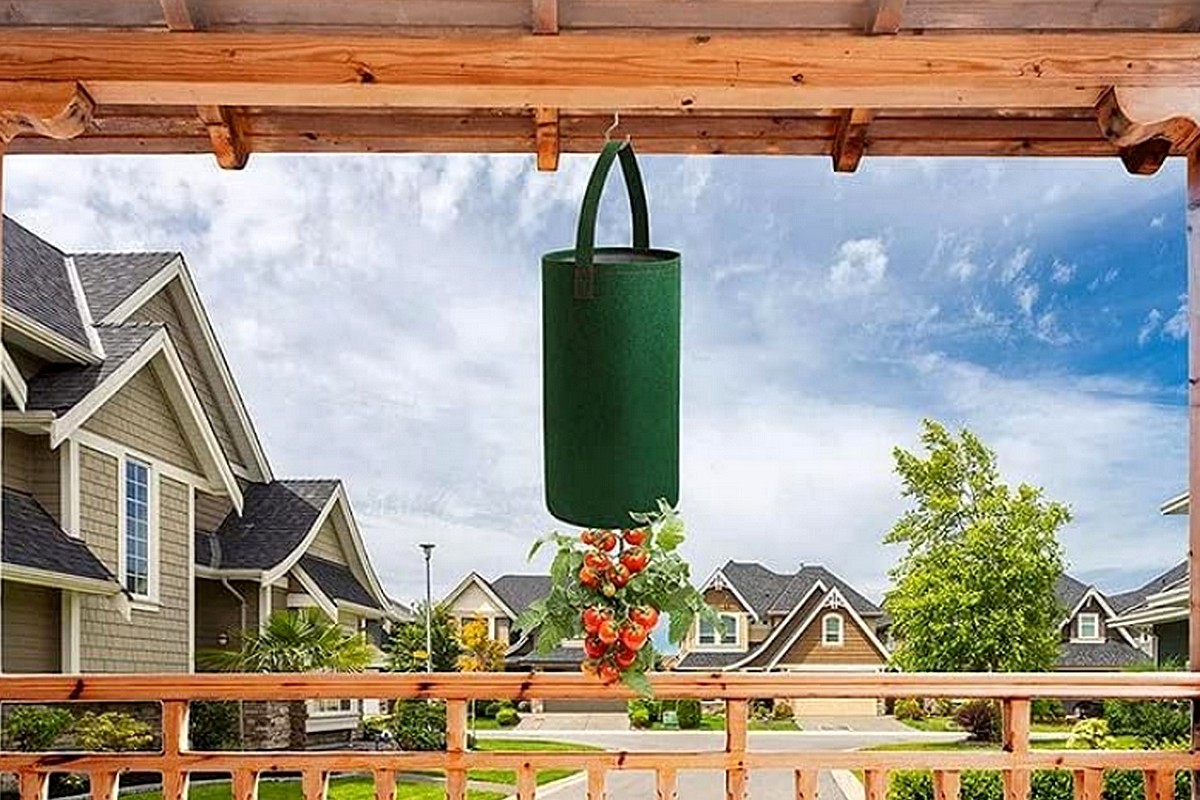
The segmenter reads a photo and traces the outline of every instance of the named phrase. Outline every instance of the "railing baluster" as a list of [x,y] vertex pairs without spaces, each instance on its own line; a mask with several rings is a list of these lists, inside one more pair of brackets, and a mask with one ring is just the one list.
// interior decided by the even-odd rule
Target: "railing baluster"
[[189,774],[183,771],[164,768],[161,774],[163,800],[187,800],[189,780]]
[[587,772],[587,800],[606,800],[606,780],[607,774],[605,769],[597,765],[589,765]]
[[886,770],[872,769],[864,770],[865,800],[886,800],[887,796],[887,781],[888,775]]
[[1074,795],[1076,800],[1100,800],[1103,788],[1103,771],[1098,769],[1081,769],[1074,772]]
[[[1003,733],[1003,749],[1007,752],[1019,755],[1029,754],[1031,701],[1027,698],[1009,698],[1004,700],[1002,705]],[[1030,770],[1023,768],[1008,768],[1003,773],[1004,795],[1006,800],[1027,800],[1030,795]]]
[[960,793],[960,773],[955,770],[936,770],[933,774],[934,800],[958,800]]
[[517,772],[517,790],[516,795],[519,800],[534,800],[536,791],[536,771],[528,761],[519,765]]
[[796,770],[794,775],[795,795],[795,800],[817,800],[818,780],[819,773],[815,770]]
[[90,790],[91,800],[116,800],[118,794],[119,772],[111,770],[89,772]]
[[656,778],[657,800],[677,800],[677,772],[675,768],[669,767],[662,767],[656,770]]
[[304,770],[302,777],[302,788],[303,800],[325,800],[328,783],[328,773],[320,770]]
[[232,800],[257,800],[258,790],[258,773],[253,770],[240,769],[233,772],[231,778],[231,790]]
[[20,772],[19,777],[19,786],[20,800],[48,800],[49,774],[40,772]]
[[1173,800],[1175,791],[1175,772],[1168,770],[1148,770],[1144,772],[1145,794],[1146,800]]
[[[726,729],[725,752],[739,757],[739,762],[743,761],[747,749],[748,711],[748,701],[744,699],[731,699],[726,701]],[[729,767],[726,773],[726,800],[742,800],[746,797],[747,771],[742,767]]]
[[373,773],[375,788],[375,800],[395,800],[396,792],[396,787],[395,772],[390,769],[376,769]]
[[448,700],[447,705],[447,758],[449,765],[445,771],[446,783],[446,792],[448,800],[465,800],[467,793],[467,771],[462,765],[462,757],[467,747],[467,726],[468,708],[466,700]]
[[168,700],[162,702],[162,746],[164,757],[164,764],[161,773],[163,800],[186,800],[188,791],[189,774],[174,767],[179,761],[179,755],[189,749],[189,701]]

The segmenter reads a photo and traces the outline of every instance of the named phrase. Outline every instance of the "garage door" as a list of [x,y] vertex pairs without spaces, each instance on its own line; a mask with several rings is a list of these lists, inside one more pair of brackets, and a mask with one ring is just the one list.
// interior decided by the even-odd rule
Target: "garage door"
[[792,700],[794,712],[798,717],[841,716],[875,716],[878,712],[878,702],[873,699],[860,699],[796,699]]
[[581,699],[546,699],[543,706],[544,713],[626,713],[628,708],[625,700]]

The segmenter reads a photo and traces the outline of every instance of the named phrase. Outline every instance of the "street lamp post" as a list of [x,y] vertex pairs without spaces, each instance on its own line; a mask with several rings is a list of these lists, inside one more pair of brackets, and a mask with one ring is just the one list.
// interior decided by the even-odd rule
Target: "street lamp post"
[[431,590],[431,556],[436,544],[430,543],[421,543],[420,548],[424,551],[426,578],[426,646],[427,672],[433,672],[432,635],[432,613]]

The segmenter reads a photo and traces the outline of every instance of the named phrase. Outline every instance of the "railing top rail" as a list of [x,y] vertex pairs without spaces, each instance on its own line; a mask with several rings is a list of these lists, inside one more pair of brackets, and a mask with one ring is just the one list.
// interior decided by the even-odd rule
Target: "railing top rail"
[[[338,698],[404,698],[463,699],[507,697],[514,699],[595,698],[633,697],[627,687],[603,685],[592,677],[571,673],[452,673],[270,674],[212,673],[208,674],[117,674],[0,676],[0,701],[42,702],[184,700],[284,700]],[[1188,699],[1200,697],[1200,672],[1067,673],[825,673],[666,673],[650,676],[656,696],[667,698],[730,699],[773,698],[874,698],[897,697],[1007,698],[1066,697]]]

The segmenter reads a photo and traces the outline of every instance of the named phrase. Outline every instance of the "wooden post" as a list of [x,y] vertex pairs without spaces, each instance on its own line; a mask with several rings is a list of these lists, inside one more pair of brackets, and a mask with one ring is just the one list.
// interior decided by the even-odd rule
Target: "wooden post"
[[[231,792],[232,800],[257,800],[258,794],[258,772],[248,769],[236,769],[231,775]],[[92,800],[99,800],[97,797]]]
[[887,772],[883,770],[873,769],[864,770],[865,800],[887,800]]
[[377,769],[373,772],[375,788],[375,800],[395,800],[396,792],[396,786],[395,773],[389,769]]
[[537,170],[542,171],[556,171],[558,167],[560,150],[559,109],[555,108],[537,107],[535,111],[535,137]]
[[[1007,752],[1015,754],[1025,754],[1029,753],[1031,712],[1031,701],[1027,698],[1009,698],[1002,702],[1003,732],[1003,749]],[[1003,774],[1005,800],[1027,800],[1030,794],[1030,771],[1026,769],[1008,769]]]
[[[743,760],[747,749],[748,735],[748,701],[743,699],[726,700],[726,753],[739,756],[739,763]],[[726,800],[742,800],[746,797],[747,773],[745,767],[729,767],[726,774]]]
[[954,770],[938,770],[933,773],[934,800],[959,800],[961,779],[959,772]]
[[[117,800],[120,773],[112,770],[100,770],[89,773],[90,791],[91,800]],[[235,796],[235,800],[241,800]]]
[[1098,769],[1083,769],[1074,771],[1074,800],[1101,800],[1103,788],[1103,771]]
[[536,782],[537,772],[530,763],[523,763],[518,768],[517,773],[516,794],[517,800],[534,800],[536,789]]
[[819,773],[815,770],[796,770],[794,778],[795,780],[795,800],[817,800],[818,779]]
[[[180,754],[189,749],[189,701],[169,700],[162,703],[162,742],[163,752],[168,762],[177,761]],[[161,773],[163,800],[186,800],[188,791],[189,775],[184,771],[165,767]]]
[[302,794],[303,800],[325,800],[326,793],[328,785],[328,773],[320,770],[305,770],[302,774]]
[[20,800],[47,800],[48,796],[49,780],[49,773],[35,772],[21,772],[19,776],[19,786]]
[[674,768],[668,767],[660,767],[656,772],[656,784],[657,800],[677,800],[677,772]]
[[1145,795],[1145,800],[1173,800],[1175,791],[1175,772],[1168,770],[1149,770],[1144,773]]
[[[1200,502],[1200,276],[1200,148],[1193,147],[1187,157],[1187,193],[1186,234],[1188,258],[1189,350],[1188,367],[1189,431],[1189,556],[1188,666],[1194,672],[1200,669],[1200,511],[1191,508],[1190,504]],[[1200,698],[1191,701],[1192,733],[1191,749],[1194,754],[1200,747]],[[1191,791],[1193,800],[1200,800],[1200,769],[1192,772]]]
[[467,772],[461,763],[461,758],[467,747],[467,700],[448,700],[447,705],[447,752],[451,761],[459,762],[446,770],[446,793],[448,800],[465,800],[467,793]]
[[587,800],[605,800],[606,796],[606,773],[604,769],[598,766],[589,766],[587,773]]

